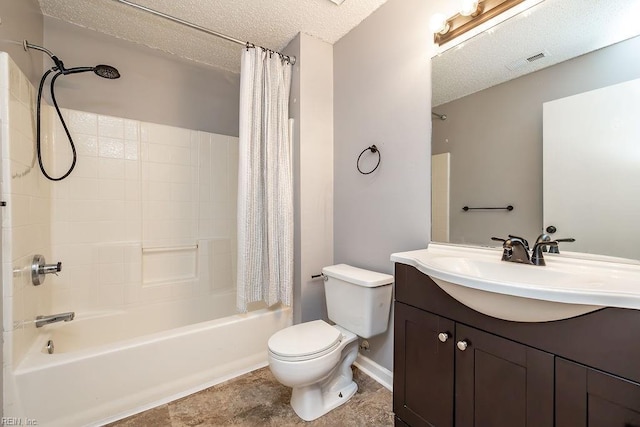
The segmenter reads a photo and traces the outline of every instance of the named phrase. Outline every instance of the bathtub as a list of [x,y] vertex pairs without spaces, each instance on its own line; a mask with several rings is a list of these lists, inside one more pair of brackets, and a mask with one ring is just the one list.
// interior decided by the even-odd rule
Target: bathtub
[[[4,414],[37,420],[38,425],[55,426],[101,425],[179,398],[250,371],[267,365],[267,340],[275,332],[292,324],[291,308],[261,309],[244,314],[232,314],[224,318],[192,324],[195,310],[186,313],[168,304],[124,312],[78,313],[73,321],[43,327],[35,343],[13,374],[17,414]],[[48,340],[54,341],[55,350],[53,354],[47,353],[46,346]],[[225,307],[233,307],[232,302]]]

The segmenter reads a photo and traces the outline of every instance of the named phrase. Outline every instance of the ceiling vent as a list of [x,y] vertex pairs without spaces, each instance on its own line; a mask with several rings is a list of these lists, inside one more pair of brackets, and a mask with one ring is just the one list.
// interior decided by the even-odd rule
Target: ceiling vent
[[522,58],[512,62],[512,63],[505,65],[508,69],[513,71],[523,67],[534,62],[550,56],[549,52],[547,50],[543,50],[543,51],[536,53],[525,58]]

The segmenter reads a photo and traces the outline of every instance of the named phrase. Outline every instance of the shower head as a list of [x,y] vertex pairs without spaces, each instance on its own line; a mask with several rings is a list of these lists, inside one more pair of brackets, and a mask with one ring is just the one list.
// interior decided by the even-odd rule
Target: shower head
[[108,65],[100,64],[94,67],[76,67],[68,69],[64,67],[64,63],[49,50],[43,47],[29,43],[27,40],[23,40],[23,46],[24,50],[33,49],[41,51],[47,54],[55,64],[55,70],[59,71],[63,75],[80,73],[89,71],[93,71],[98,76],[109,79],[116,79],[120,77],[120,75],[117,69]]
[[103,78],[110,79],[116,79],[120,77],[118,70],[114,67],[107,65],[101,64],[94,67],[76,67],[68,69],[63,69],[58,71],[58,74],[66,75],[70,74],[74,74],[92,71],[98,76]]
[[114,67],[107,65],[102,64],[95,66],[93,70],[95,74],[101,77],[108,79],[115,79],[120,78],[120,74],[118,70]]

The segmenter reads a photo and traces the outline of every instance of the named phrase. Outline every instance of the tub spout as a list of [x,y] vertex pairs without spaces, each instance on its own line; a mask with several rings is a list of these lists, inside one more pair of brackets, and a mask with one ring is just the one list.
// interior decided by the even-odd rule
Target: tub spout
[[65,313],[61,313],[52,315],[44,316],[37,316],[35,322],[36,329],[46,325],[62,321],[67,322],[73,320],[75,316],[75,312],[69,312]]

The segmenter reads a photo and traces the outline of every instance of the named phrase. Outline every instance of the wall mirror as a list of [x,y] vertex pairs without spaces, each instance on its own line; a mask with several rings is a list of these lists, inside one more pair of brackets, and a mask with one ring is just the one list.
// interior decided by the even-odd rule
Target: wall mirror
[[[575,164],[585,146],[566,153],[571,158],[554,160],[554,174],[543,172],[543,107],[545,103],[640,78],[640,22],[635,17],[640,16],[640,2],[633,0],[614,0],[606,2],[594,0],[546,0],[459,45],[432,58],[432,124],[432,241],[471,245],[496,246],[491,236],[504,237],[511,233],[533,240],[550,224],[545,224],[544,202],[549,197],[560,201],[565,200],[568,217],[581,218],[585,210],[568,211],[575,206],[585,206],[576,200],[580,192],[567,192],[566,186],[552,185],[563,180],[563,164]],[[635,245],[635,252],[622,251],[614,245],[591,244],[586,247],[561,243],[561,250],[592,253],[640,260],[640,245]],[[614,215],[606,221],[593,221],[590,225],[593,236],[617,236],[613,240],[636,240],[637,229],[613,233],[616,222]],[[553,238],[574,237],[578,242],[580,235],[569,235],[569,227],[559,227]],[[621,198],[640,199],[640,191],[633,194],[618,194]],[[607,175],[592,178],[607,181]],[[601,203],[595,196],[589,203]],[[634,246],[620,241],[625,248]],[[501,209],[513,205],[513,210]]]

